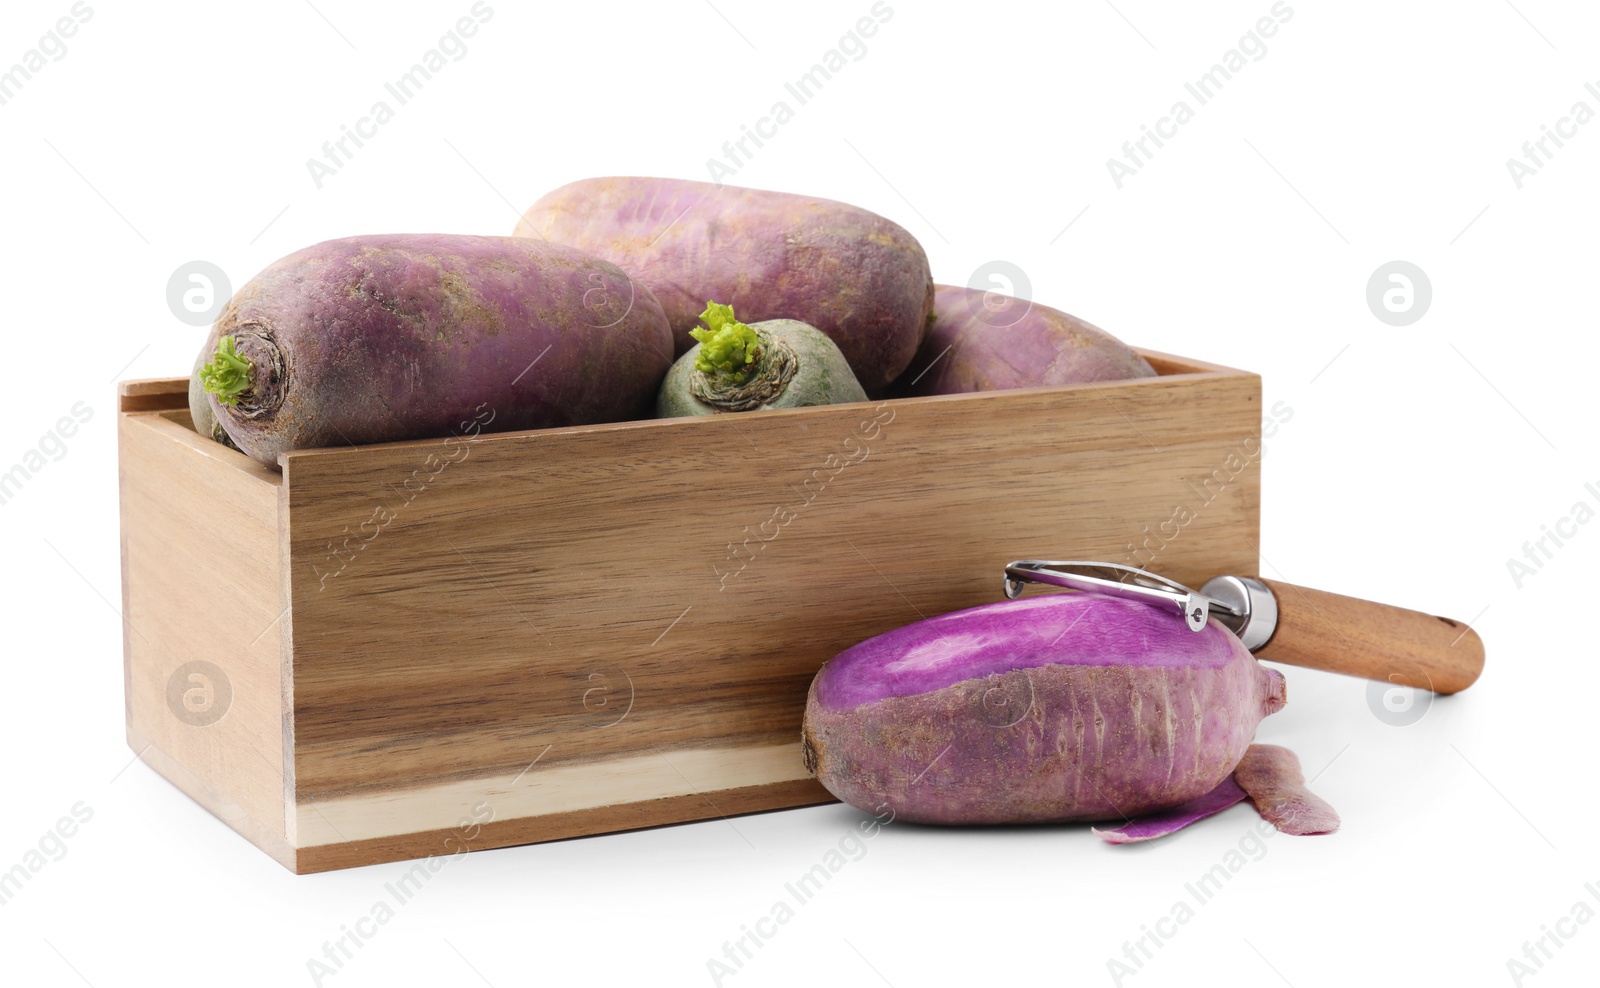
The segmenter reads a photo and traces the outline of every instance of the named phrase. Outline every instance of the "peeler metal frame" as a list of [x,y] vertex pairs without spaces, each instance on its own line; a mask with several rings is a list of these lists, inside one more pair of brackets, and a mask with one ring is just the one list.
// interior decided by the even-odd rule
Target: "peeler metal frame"
[[1163,576],[1123,564],[1080,560],[1015,560],[1005,566],[1004,593],[1009,600],[1019,597],[1027,581],[1140,602],[1156,606],[1174,606],[1194,633],[1202,630],[1213,615],[1253,653],[1266,645],[1278,625],[1277,600],[1267,586],[1253,577],[1221,576],[1209,580],[1199,592]]

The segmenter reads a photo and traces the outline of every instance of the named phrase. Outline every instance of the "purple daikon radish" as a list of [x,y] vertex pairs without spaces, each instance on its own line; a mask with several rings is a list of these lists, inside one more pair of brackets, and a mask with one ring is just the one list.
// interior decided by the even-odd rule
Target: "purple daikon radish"
[[888,806],[899,820],[940,824],[1126,820],[1176,807],[1212,792],[1228,777],[1250,743],[1260,720],[1285,704],[1283,676],[1261,666],[1236,637],[1214,620],[1194,633],[1177,614],[1145,604],[1093,594],[1056,594],[989,604],[911,624],[852,646],[824,665],[809,690],[802,740],[806,765],[829,791],[850,805],[876,812]]
[[214,325],[207,346],[214,356],[199,372],[213,415],[242,451],[265,464],[276,465],[278,454],[294,449],[609,422],[648,417],[657,390],[671,363],[673,332],[652,293],[613,264],[571,247],[522,238],[421,234],[354,237],[320,243],[273,262],[237,292]]
[[936,285],[933,322],[915,358],[891,390],[894,397],[967,393],[1153,377],[1156,372],[1142,356],[1111,334],[1065,312],[1033,302],[977,288]]
[[791,318],[814,326],[837,345],[864,390],[876,395],[909,365],[931,322],[934,289],[927,256],[916,238],[898,224],[859,207],[820,198],[668,178],[600,177],[572,182],[545,195],[528,210],[516,227],[516,235],[570,244],[618,264],[653,290],[673,328],[678,356],[696,343],[690,335],[708,298],[732,305],[748,323]]

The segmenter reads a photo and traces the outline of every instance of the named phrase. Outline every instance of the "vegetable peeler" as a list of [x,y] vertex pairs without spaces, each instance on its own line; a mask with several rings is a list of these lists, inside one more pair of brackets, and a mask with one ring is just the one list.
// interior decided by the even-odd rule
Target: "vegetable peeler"
[[1005,566],[1004,593],[1009,600],[1020,596],[1027,581],[1137,601],[1177,611],[1192,631],[1200,632],[1212,617],[1260,659],[1358,676],[1443,694],[1463,691],[1480,676],[1485,657],[1483,641],[1467,623],[1255,576],[1216,575],[1196,591],[1163,576],[1123,564],[1075,560],[1059,561],[1020,559]]

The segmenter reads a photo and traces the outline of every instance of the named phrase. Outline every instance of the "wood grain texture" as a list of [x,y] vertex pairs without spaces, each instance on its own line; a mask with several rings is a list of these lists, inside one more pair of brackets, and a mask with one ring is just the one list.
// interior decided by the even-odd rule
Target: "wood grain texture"
[[[680,420],[662,420],[481,437],[454,463],[440,441],[291,453],[284,457],[290,527],[296,784],[300,799],[516,770],[549,744],[548,767],[631,754],[650,744],[727,746],[787,742],[797,736],[808,682],[826,659],[861,639],[926,616],[998,599],[1001,569],[1009,559],[1058,552],[1122,558],[1144,530],[1169,518],[1187,480],[1209,473],[1241,439],[1258,430],[1257,378],[1239,376],[1133,382],[1114,388],[1045,389]],[[1251,558],[1258,504],[1254,473],[1226,487],[1157,558],[1156,566],[1186,580]]]
[[543,748],[523,768],[498,778],[473,778],[396,791],[361,793],[300,804],[296,846],[304,848],[449,828],[486,806],[497,819],[565,813],[613,806],[620,791],[634,802],[647,802],[713,791],[808,779],[797,739],[784,744],[729,748],[696,745],[675,749],[649,747],[635,754],[565,766],[545,764]]
[[182,381],[183,387],[174,389],[172,378],[127,380],[118,384],[118,411],[123,412],[169,410],[188,407],[187,380]]
[[[246,459],[164,416],[188,414],[184,412],[124,412],[119,415],[119,448],[126,709],[129,735],[152,747],[139,753],[155,768],[216,813],[218,804],[236,807],[252,821],[241,825],[237,812],[225,819],[248,837],[258,832],[284,834],[287,809],[281,673],[283,642],[275,622],[285,597],[275,547],[279,522],[277,479],[233,461]],[[181,778],[169,769],[176,764],[186,769]]]
[[[1252,572],[1258,564],[1260,381],[1256,375],[1146,352],[1163,376],[1135,381],[526,432],[293,452],[281,457],[282,475],[188,431],[182,378],[141,389],[140,404],[170,402],[161,413],[123,413],[131,439],[124,456],[124,537],[136,599],[164,592],[173,601],[160,617],[195,652],[219,648],[216,614],[245,614],[251,637],[276,616],[238,674],[279,698],[283,834],[303,871],[432,852],[444,816],[484,799],[515,811],[492,825],[502,844],[717,815],[710,807],[764,809],[827,798],[805,775],[796,746],[807,686],[822,662],[859,640],[926,616],[1001,599],[1001,567],[1012,558],[1070,556],[1125,561],[1195,584],[1218,572]],[[227,536],[191,520],[242,502],[253,520]],[[163,672],[153,651],[131,650],[128,667],[146,695]],[[240,759],[239,738],[224,756],[205,748],[162,748],[183,764]],[[336,810],[354,834],[325,833],[316,810]],[[676,780],[649,756],[661,753],[685,766]]]
[[287,842],[284,828],[278,820],[264,820],[239,804],[189,768],[188,764],[129,729],[127,733],[127,742],[142,761],[201,806],[288,869],[297,870],[297,850]]
[[1476,632],[1463,622],[1424,613],[1257,577],[1273,591],[1279,611],[1278,625],[1269,641],[1255,653],[1262,659],[1352,675],[1447,694],[1466,689],[1480,676],[1485,660],[1484,644]]
[[416,867],[441,869],[452,854],[704,820],[726,819],[732,816],[834,802],[833,796],[812,778],[645,801],[623,802],[605,807],[525,817],[495,819],[475,827],[455,827],[297,849],[292,870],[304,874],[411,859],[435,859],[414,865],[407,874],[426,880]]

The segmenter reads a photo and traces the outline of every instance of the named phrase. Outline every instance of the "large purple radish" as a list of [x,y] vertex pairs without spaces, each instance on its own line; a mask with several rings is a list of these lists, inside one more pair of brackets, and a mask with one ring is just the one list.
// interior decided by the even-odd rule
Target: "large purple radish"
[[271,264],[237,292],[214,325],[207,346],[217,354],[203,372],[213,414],[242,451],[268,465],[287,450],[474,433],[596,423],[647,417],[672,356],[672,332],[653,294],[613,264],[570,247],[519,238],[427,234],[354,237],[314,245]]
[[676,361],[666,376],[656,405],[659,417],[707,415],[863,401],[867,398],[835,343],[812,326],[793,320],[770,320],[749,326],[737,320],[731,306],[710,303],[702,317],[708,328],[694,331],[699,342]]
[[679,356],[695,343],[689,334],[709,300],[732,305],[746,323],[792,318],[815,327],[835,342],[866,392],[876,394],[907,367],[927,331],[933,300],[933,284],[926,254],[916,239],[900,225],[864,209],[827,199],[675,179],[605,176],[577,181],[546,194],[525,213],[515,235],[571,244],[617,263],[653,290],[672,324]]
[[1284,705],[1283,676],[1260,665],[1235,636],[1214,621],[1195,633],[1177,615],[1145,604],[1092,594],[1056,594],[995,603],[920,621],[854,645],[826,663],[810,686],[802,738],[807,766],[830,792],[851,805],[877,813],[888,807],[899,820],[944,824],[1125,820],[1178,806],[1211,792],[1230,774],[1248,746],[1261,719]]
[[892,392],[897,396],[938,395],[1153,377],[1155,371],[1141,355],[1112,335],[1067,313],[1030,301],[975,288],[938,285],[934,296],[934,321],[917,355]]

